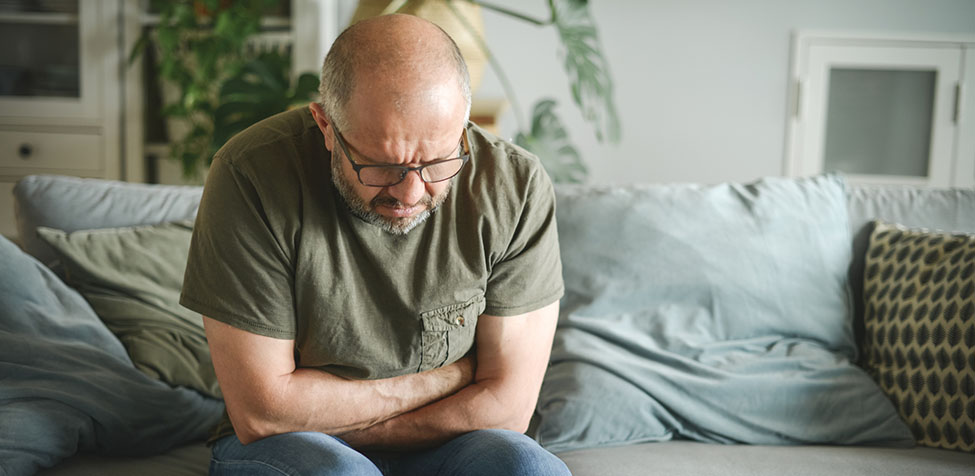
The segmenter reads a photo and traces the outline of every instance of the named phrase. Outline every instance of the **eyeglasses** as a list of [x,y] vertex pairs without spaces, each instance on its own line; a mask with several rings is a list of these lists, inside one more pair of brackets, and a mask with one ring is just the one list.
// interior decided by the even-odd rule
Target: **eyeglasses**
[[363,165],[355,163],[351,157],[350,150],[340,132],[335,126],[333,121],[332,126],[335,132],[335,136],[339,144],[355,171],[360,182],[364,185],[374,187],[386,187],[393,186],[403,181],[411,171],[417,171],[424,183],[433,183],[447,180],[459,174],[464,166],[470,158],[470,150],[467,127],[465,127],[460,141],[461,155],[458,157],[439,160],[415,167],[411,167],[396,165]]

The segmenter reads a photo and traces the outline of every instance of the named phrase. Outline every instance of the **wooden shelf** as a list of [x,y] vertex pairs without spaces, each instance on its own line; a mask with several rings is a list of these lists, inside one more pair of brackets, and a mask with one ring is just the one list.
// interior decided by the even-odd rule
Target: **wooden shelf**
[[78,14],[66,13],[9,13],[5,12],[0,14],[0,23],[34,24],[51,25],[76,25],[80,22]]

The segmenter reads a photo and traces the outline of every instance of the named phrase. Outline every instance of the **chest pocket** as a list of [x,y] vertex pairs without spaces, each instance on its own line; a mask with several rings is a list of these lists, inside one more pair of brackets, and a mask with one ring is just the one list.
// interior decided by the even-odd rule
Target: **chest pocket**
[[421,354],[418,372],[434,369],[455,361],[462,357],[472,347],[478,317],[485,308],[484,298],[480,295],[464,303],[454,304],[436,309],[419,313],[422,327],[421,340]]

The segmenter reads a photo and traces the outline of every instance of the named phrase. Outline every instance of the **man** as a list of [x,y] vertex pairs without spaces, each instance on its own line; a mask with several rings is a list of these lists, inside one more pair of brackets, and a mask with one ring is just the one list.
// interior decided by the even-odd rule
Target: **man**
[[536,158],[468,123],[470,92],[467,70],[455,44],[437,26],[412,16],[390,15],[358,23],[338,37],[324,62],[320,104],[274,116],[238,135],[219,151],[209,172],[195,229],[180,303],[202,314],[214,364],[230,420],[216,434],[210,473],[299,474],[569,474],[563,463],[525,435],[548,361],[562,290],[552,187]]

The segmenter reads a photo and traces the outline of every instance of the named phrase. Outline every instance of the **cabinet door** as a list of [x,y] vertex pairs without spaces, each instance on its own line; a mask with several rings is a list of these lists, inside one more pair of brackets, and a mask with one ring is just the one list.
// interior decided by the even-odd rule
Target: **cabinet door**
[[31,117],[50,117],[97,120],[102,113],[100,100],[103,86],[107,79],[105,65],[107,60],[117,60],[114,49],[116,40],[112,35],[116,30],[110,22],[112,17],[105,1],[62,2],[23,2],[25,6],[5,6],[0,12],[0,44],[7,45],[0,49],[0,116]]
[[808,175],[828,171],[844,172],[853,182],[946,186],[969,185],[971,181],[960,175],[955,146],[959,136],[957,101],[962,79],[963,47],[959,44],[889,42],[877,44],[853,40],[812,42],[799,51],[798,77],[800,94],[797,113],[793,123],[791,150],[791,170],[794,175]]
[[964,50],[964,61],[963,82],[959,90],[957,125],[959,132],[955,156],[956,164],[956,180],[958,185],[975,187],[975,45],[969,45]]

